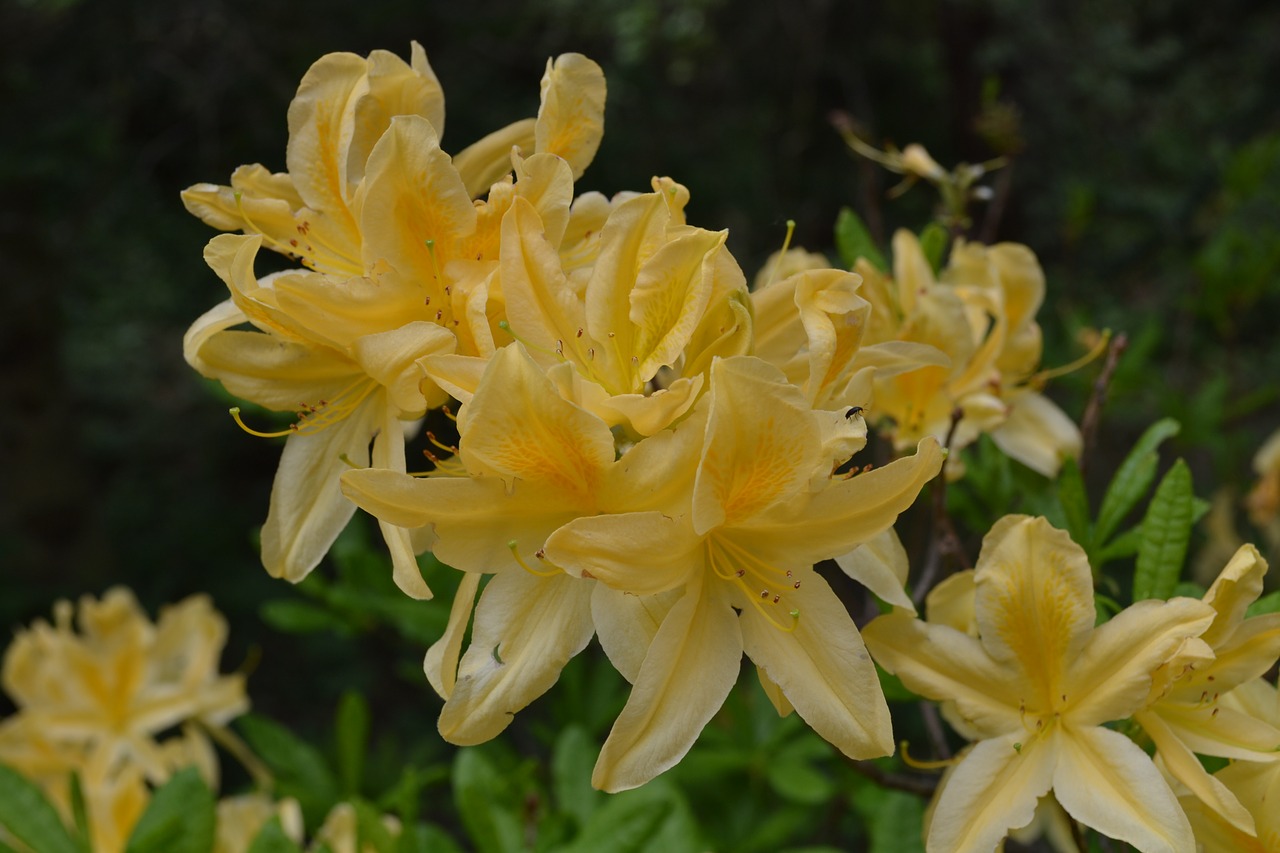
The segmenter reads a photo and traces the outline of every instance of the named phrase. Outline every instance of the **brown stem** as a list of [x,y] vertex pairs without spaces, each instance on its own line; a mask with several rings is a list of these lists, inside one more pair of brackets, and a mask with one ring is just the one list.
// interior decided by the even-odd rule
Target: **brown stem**
[[1120,358],[1128,346],[1127,337],[1123,332],[1114,337],[1109,346],[1105,363],[1094,384],[1081,423],[1082,447],[1077,465],[1083,475],[1087,460],[1095,443],[1103,404],[1106,400],[1108,391]]
[[[922,605],[928,593],[938,578],[944,558],[950,557],[966,569],[970,566],[961,541],[946,510],[946,473],[944,464],[943,470],[932,485],[933,532],[923,568],[912,597],[917,609]],[[952,411],[950,426],[943,446],[950,452],[958,425],[963,416],[963,411],[958,407]]]
[[906,792],[930,798],[936,790],[937,782],[933,779],[903,774],[886,772],[871,761],[857,761],[846,758],[846,764],[855,772],[869,779],[882,787]]
[[920,707],[925,727],[935,754],[942,760],[949,759],[953,756],[942,726],[938,707],[931,702],[921,701]]

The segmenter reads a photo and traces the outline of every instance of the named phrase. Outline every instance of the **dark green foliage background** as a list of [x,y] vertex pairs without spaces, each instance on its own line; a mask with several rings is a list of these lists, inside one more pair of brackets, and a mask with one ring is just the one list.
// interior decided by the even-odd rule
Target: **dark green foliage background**
[[[1191,463],[1202,496],[1216,484],[1246,486],[1251,453],[1280,420],[1280,97],[1280,6],[1265,0],[1223,0],[1209,13],[1202,3],[1015,0],[741,3],[724,0],[550,0],[544,3],[334,2],[0,0],[0,271],[0,400],[0,623],[10,626],[47,613],[53,600],[128,583],[149,608],[207,590],[233,623],[226,667],[261,655],[250,689],[257,709],[312,735],[326,725],[344,687],[364,690],[383,730],[432,733],[438,705],[416,668],[424,645],[390,620],[325,627],[304,637],[277,634],[258,617],[264,600],[299,597],[259,569],[251,532],[262,520],[279,447],[236,430],[217,391],[187,368],[181,357],[182,331],[226,292],[200,258],[211,230],[184,212],[177,193],[197,181],[223,182],[243,162],[283,169],[287,103],[307,66],[326,51],[389,49],[406,56],[410,38],[422,42],[447,94],[446,150],[457,151],[487,131],[535,112],[541,71],[548,56],[578,50],[603,64],[610,85],[605,141],[580,189],[644,189],[654,174],[669,174],[691,188],[693,223],[731,230],[730,246],[749,276],[782,239],[784,220],[798,221],[797,243],[831,253],[831,226],[841,205],[856,208],[883,244],[896,226],[923,226],[933,199],[923,188],[886,203],[893,178],[851,158],[826,119],[831,110],[849,111],[872,141],[922,142],[944,165],[1012,150],[1011,189],[998,219],[976,215],[981,236],[1027,242],[1048,271],[1047,364],[1062,363],[1079,353],[1071,337],[1082,324],[1128,331],[1132,344],[1115,381],[1090,486],[1115,465],[1144,426],[1167,414],[1184,423],[1175,449]],[[1078,419],[1095,369],[1053,385],[1052,393]],[[517,751],[555,714],[542,705],[512,735]],[[427,607],[419,634],[436,628],[443,613]]]

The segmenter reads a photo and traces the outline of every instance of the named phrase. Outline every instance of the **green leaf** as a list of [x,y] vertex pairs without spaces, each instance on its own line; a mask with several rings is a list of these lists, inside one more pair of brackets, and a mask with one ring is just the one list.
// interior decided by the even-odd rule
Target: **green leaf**
[[1097,553],[1098,566],[1115,559],[1136,555],[1142,539],[1141,525],[1139,524],[1114,538]]
[[1271,613],[1280,612],[1280,591],[1275,591],[1256,600],[1247,610],[1247,618]]
[[64,827],[55,809],[49,802],[39,788],[7,765],[0,764],[0,825],[7,829],[13,836],[40,853],[80,853],[81,848]]
[[376,853],[395,853],[397,843],[383,822],[381,813],[365,801],[357,799],[353,801],[357,819],[358,849],[363,850],[365,846],[372,846]]
[[935,275],[940,271],[944,254],[951,238],[946,229],[937,223],[930,223],[920,233],[920,242],[921,248]]
[[459,749],[454,765],[454,799],[468,833],[479,853],[505,853],[522,850],[523,844],[520,818],[516,806],[506,801],[509,797],[506,781],[483,753],[474,747]]
[[870,816],[868,829],[871,837],[870,853],[910,853],[923,850],[922,830],[924,810],[923,802],[917,797],[900,791],[886,791],[878,806]]
[[[79,837],[82,841],[91,838],[90,821],[80,776],[78,772],[73,771],[70,775],[70,790],[72,810],[76,829]],[[87,842],[84,843],[87,849]]]
[[247,853],[302,853],[301,847],[287,836],[277,816],[273,817],[267,821],[254,839]]
[[864,258],[882,272],[888,272],[889,267],[883,255],[876,246],[860,217],[851,208],[845,207],[839,211],[835,225],[835,241],[837,249],[846,268],[852,269],[859,257]]
[[1160,444],[1168,438],[1177,434],[1182,429],[1176,420],[1165,418],[1151,425],[1143,434],[1120,466],[1108,487],[1099,510],[1092,545],[1104,546],[1113,532],[1148,490],[1155,476],[1158,461],[1157,450]]
[[294,797],[303,809],[306,825],[318,825],[338,797],[337,785],[331,771],[316,748],[300,739],[278,724],[256,714],[246,714],[238,719],[236,725],[254,753],[260,757],[273,772],[276,782],[276,793],[282,797]]
[[1138,550],[1133,593],[1135,601],[1149,598],[1166,599],[1170,597],[1180,576],[1194,518],[1194,498],[1191,474],[1184,461],[1179,459],[1163,478],[1156,491],[1142,523],[1142,540]]
[[342,635],[350,635],[352,631],[351,626],[343,619],[327,609],[309,602],[290,598],[268,600],[259,607],[259,615],[266,624],[284,633],[303,634],[332,631]]
[[590,781],[598,749],[583,726],[574,723],[563,730],[557,738],[551,760],[551,776],[553,792],[557,808],[575,818],[580,826],[586,825],[603,795],[592,787]]
[[343,794],[348,797],[358,794],[363,775],[364,759],[368,744],[370,721],[370,713],[367,703],[360,693],[353,691],[346,691],[341,698],[336,715],[335,730],[337,768]]
[[440,828],[433,825],[418,824],[406,827],[402,832],[397,842],[396,853],[462,853],[462,849],[450,835]]
[[791,759],[772,761],[768,764],[767,779],[773,791],[786,800],[805,805],[817,805],[828,801],[836,792],[836,787],[831,779],[819,769],[807,762]]
[[154,793],[146,810],[135,825],[126,847],[126,853],[210,853],[214,843],[216,818],[215,798],[194,767],[189,767],[173,775],[170,780]]
[[1076,543],[1086,547],[1092,540],[1091,515],[1088,498],[1083,478],[1075,458],[1067,458],[1064,462],[1058,479],[1058,497],[1063,510],[1068,532]]
[[564,852],[591,853],[598,851],[610,851],[614,853],[638,853],[651,848],[650,844],[660,827],[673,811],[673,804],[668,800],[643,797],[626,797],[616,796],[606,801],[594,814],[574,843]]

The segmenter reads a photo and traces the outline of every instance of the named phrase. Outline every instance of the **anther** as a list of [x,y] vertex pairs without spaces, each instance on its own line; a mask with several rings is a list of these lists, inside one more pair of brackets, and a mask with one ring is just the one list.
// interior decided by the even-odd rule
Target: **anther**
[[558,574],[558,570],[541,571],[530,567],[520,556],[518,550],[518,545],[517,540],[513,539],[508,541],[507,545],[510,550],[515,561],[526,571],[538,577],[549,577]]
[[580,328],[577,329],[576,336],[578,338],[582,338],[584,333],[584,329],[580,327]]
[[442,310],[437,310],[435,316],[435,320],[438,322],[442,320],[443,314]]
[[588,360],[593,360],[594,358],[595,352],[594,348],[588,348],[587,353]]

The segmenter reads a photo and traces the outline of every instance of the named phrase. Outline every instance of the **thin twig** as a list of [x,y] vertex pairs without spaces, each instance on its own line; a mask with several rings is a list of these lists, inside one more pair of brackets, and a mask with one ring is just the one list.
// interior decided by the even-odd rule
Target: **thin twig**
[[921,701],[920,707],[925,727],[935,754],[943,761],[952,757],[952,753],[941,724],[941,720],[938,708],[933,702]]
[[883,770],[872,761],[859,761],[846,759],[846,764],[855,772],[883,787],[927,797],[931,797],[937,788],[937,780],[929,778],[888,772]]
[[1003,216],[1012,187],[1013,158],[1011,157],[1003,168],[996,173],[993,190],[994,194],[987,207],[979,234],[979,242],[989,245],[993,243],[998,232],[999,223]]
[[1113,338],[1109,346],[1105,363],[1094,384],[1081,423],[1082,447],[1078,465],[1082,475],[1096,439],[1102,407],[1106,400],[1109,388],[1121,356],[1127,348],[1127,337],[1123,332]]
[[[913,601],[917,608],[921,607],[928,593],[938,578],[944,557],[954,558],[963,568],[970,568],[962,543],[946,510],[946,473],[944,464],[943,470],[932,484],[933,534],[930,542],[923,569],[913,592]],[[943,446],[950,452],[958,425],[963,416],[963,411],[958,407],[952,411],[950,426]]]

